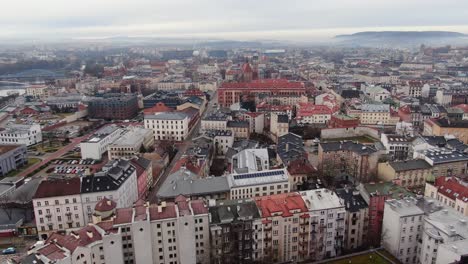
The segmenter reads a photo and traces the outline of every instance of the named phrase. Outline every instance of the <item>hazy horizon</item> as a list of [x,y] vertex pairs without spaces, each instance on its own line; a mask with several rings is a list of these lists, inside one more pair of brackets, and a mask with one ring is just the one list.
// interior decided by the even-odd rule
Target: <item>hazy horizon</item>
[[363,0],[351,1],[336,0],[318,1],[297,0],[293,1],[263,0],[243,2],[228,0],[199,0],[195,1],[181,0],[166,1],[152,0],[100,0],[96,1],[86,0],[77,1],[47,0],[38,1],[22,0],[2,4],[4,11],[0,19],[0,39],[38,39],[42,40],[99,38],[120,36],[139,37],[180,38],[203,38],[249,40],[262,40],[266,39],[300,41],[325,40],[339,34],[349,34],[361,31],[451,31],[468,33],[468,1],[454,0],[418,0],[406,1],[402,0],[384,1]]

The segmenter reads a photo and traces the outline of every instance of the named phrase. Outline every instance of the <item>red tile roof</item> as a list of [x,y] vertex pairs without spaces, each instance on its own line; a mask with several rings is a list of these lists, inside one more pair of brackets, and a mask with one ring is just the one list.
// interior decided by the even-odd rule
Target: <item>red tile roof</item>
[[293,215],[292,210],[298,210],[302,213],[309,212],[306,205],[300,194],[296,193],[288,193],[286,194],[281,194],[259,197],[255,198],[257,205],[261,212],[263,218],[270,217],[276,213],[281,213],[281,217],[288,217]]
[[57,245],[53,244],[50,244],[46,246],[37,251],[39,253],[43,255],[49,259],[54,261],[55,260],[59,260],[65,258],[65,251],[59,248]]
[[454,200],[458,199],[468,203],[468,186],[466,186],[461,183],[455,178],[454,178],[442,176],[437,178],[434,185],[438,188],[438,192],[448,197],[453,200]]
[[468,104],[460,104],[453,107],[456,108],[460,109],[464,111],[464,113],[468,113]]
[[53,197],[58,196],[62,196],[75,195],[80,194],[80,177],[75,177],[70,179],[63,179],[45,180],[40,183],[35,195],[33,199],[42,198]]
[[98,230],[93,226],[87,226],[72,232],[76,235],[69,234],[71,235],[63,235],[54,233],[47,239],[46,243],[55,243],[67,249],[72,253],[78,247],[84,247],[92,243],[97,241],[102,240],[102,237]]
[[116,208],[117,203],[111,200],[106,197],[105,197],[97,203],[95,207],[95,211],[105,212],[110,211]]
[[155,205],[150,206],[149,210],[150,214],[150,219],[151,221],[156,220],[166,219],[175,218],[177,217],[176,207],[174,203],[170,202],[167,202],[165,207],[160,206],[161,212],[158,211],[158,207],[159,206]]
[[285,89],[283,88],[292,89],[304,89],[305,87],[302,82],[292,82],[285,79],[262,79],[258,80],[255,80],[251,82],[243,82],[223,83],[219,89],[237,89],[241,88],[248,89]]
[[204,201],[202,200],[193,200],[192,202],[191,200],[191,205],[194,215],[206,214],[208,213],[208,209]]
[[290,175],[306,174],[310,174],[315,172],[317,171],[308,161],[298,160],[294,160],[290,162],[287,168],[288,171]]
[[150,114],[162,112],[170,112],[174,110],[174,109],[168,107],[162,102],[157,102],[153,107],[145,109],[142,111],[146,114]]
[[133,219],[132,220],[133,212],[133,208],[121,208],[116,210],[116,217],[114,220],[114,225],[124,224],[129,223],[131,223]]
[[296,118],[300,119],[303,117],[315,115],[319,115],[330,114],[331,116],[332,112],[331,110],[328,106],[322,105],[315,105],[309,102],[310,103],[299,103]]

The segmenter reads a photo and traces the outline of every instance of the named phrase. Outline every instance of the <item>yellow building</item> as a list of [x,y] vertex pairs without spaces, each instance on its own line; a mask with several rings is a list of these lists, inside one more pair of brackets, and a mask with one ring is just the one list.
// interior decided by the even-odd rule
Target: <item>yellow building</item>
[[393,162],[378,163],[378,179],[385,181],[393,181],[397,184],[404,187],[412,187],[423,186],[428,176],[431,175],[432,167],[429,163],[422,159],[415,159],[417,160],[412,160]]
[[446,118],[442,118],[438,119],[427,119],[424,123],[424,130],[423,135],[443,136],[448,135],[453,135],[463,142],[463,143],[468,144],[468,120],[458,121],[451,121]]

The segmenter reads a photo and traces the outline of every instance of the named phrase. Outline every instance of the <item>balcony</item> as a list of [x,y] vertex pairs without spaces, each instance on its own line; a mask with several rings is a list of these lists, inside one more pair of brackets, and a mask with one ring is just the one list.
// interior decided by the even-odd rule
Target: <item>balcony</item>
[[266,226],[265,228],[264,226],[264,231],[271,231],[272,230],[272,226]]
[[303,226],[308,226],[309,224],[309,222],[307,221],[303,222],[301,222],[300,225]]

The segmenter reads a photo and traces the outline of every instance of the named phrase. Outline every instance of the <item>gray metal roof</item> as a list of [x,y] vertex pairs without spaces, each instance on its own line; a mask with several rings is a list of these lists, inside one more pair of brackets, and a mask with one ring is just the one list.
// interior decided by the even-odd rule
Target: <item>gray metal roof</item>
[[182,168],[174,173],[170,174],[161,187],[157,195],[158,197],[163,198],[174,198],[180,195],[189,196],[187,197],[193,196],[211,194],[229,192],[230,188],[226,177],[214,177],[198,178],[199,176],[186,169]]
[[412,170],[426,169],[430,169],[432,166],[424,160],[422,159],[417,159],[413,160],[407,160],[403,161],[391,162],[389,164],[396,172]]
[[182,120],[188,117],[187,114],[186,114],[182,112],[162,112],[152,115],[145,115],[144,118],[146,119],[165,120]]

